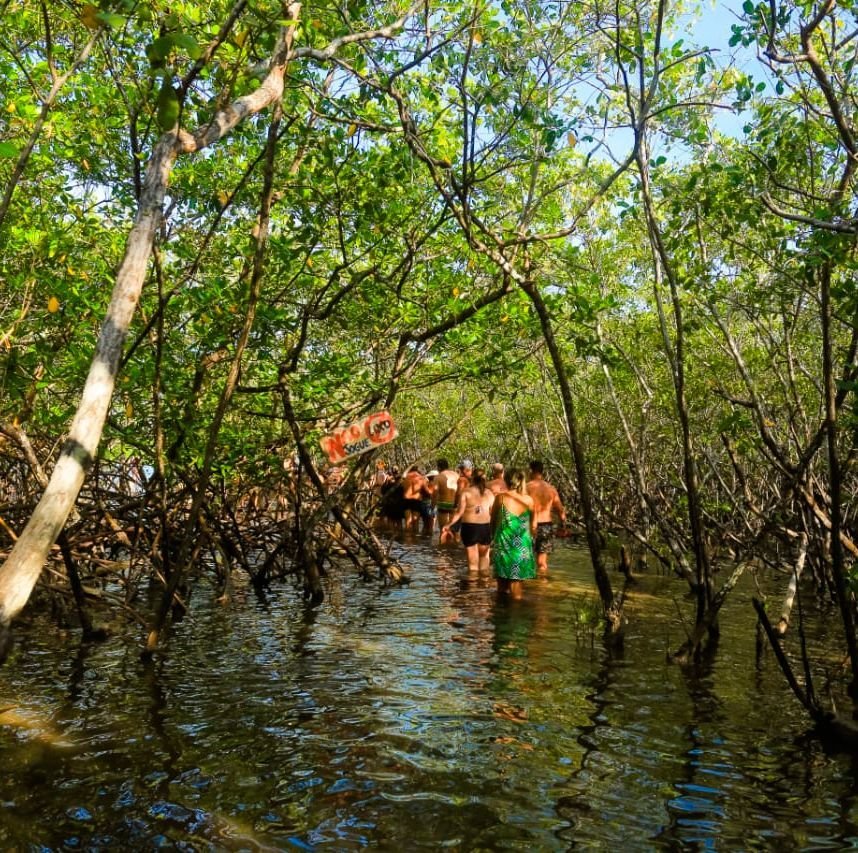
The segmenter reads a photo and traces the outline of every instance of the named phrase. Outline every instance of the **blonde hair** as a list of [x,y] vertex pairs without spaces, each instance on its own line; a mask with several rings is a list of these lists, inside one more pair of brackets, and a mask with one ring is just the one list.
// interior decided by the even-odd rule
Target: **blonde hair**
[[520,469],[517,468],[508,470],[504,474],[504,479],[509,489],[522,494],[526,493],[524,472]]

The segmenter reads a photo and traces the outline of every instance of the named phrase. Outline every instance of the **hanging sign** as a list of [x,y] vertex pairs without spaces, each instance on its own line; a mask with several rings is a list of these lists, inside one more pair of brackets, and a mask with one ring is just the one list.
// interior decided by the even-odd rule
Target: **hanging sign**
[[385,410],[370,415],[346,427],[337,429],[331,434],[320,438],[321,448],[328,456],[331,463],[339,463],[351,457],[356,456],[394,440],[398,434],[396,427],[390,414]]

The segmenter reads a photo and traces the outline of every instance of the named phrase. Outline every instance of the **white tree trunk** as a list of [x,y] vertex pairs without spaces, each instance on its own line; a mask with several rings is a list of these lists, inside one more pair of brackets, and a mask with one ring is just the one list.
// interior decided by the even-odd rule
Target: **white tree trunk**
[[[179,154],[199,150],[225,135],[246,117],[262,110],[282,95],[284,72],[295,27],[289,26],[281,31],[268,76],[254,93],[239,99],[217,115],[210,124],[193,135],[176,128],[162,135],[150,158],[136,219],[129,236],[79,405],[58,461],[40,501],[6,561],[0,568],[0,662],[8,648],[8,629],[12,620],[26,604],[54,543],[75,503],[88,469],[95,458],[110,404],[125,340],[140,297],[171,171]],[[290,6],[290,17],[298,18],[300,3]]]
[[150,162],[137,217],[128,238],[125,255],[118,271],[114,288],[79,405],[58,461],[42,496],[29,521],[0,570],[0,625],[8,625],[26,604],[50,550],[74,505],[88,469],[95,457],[110,403],[124,343],[143,285],[169,176],[177,153],[176,134],[165,134],[157,145]]
[[[417,0],[399,19],[385,27],[339,37],[323,49],[293,48],[294,24],[282,27],[266,77],[256,91],[240,98],[215,115],[211,122],[192,134],[177,127],[160,138],[149,162],[137,216],[130,233],[80,403],[58,461],[42,497],[5,563],[0,568],[0,663],[8,650],[10,623],[27,602],[56,539],[74,505],[88,469],[95,457],[114,389],[124,343],[140,297],[171,171],[179,154],[196,152],[220,140],[242,121],[268,107],[282,96],[286,66],[293,58],[306,57],[327,63],[343,45],[392,37],[425,0]],[[298,20],[302,5],[297,2],[289,4],[285,17],[293,22]]]

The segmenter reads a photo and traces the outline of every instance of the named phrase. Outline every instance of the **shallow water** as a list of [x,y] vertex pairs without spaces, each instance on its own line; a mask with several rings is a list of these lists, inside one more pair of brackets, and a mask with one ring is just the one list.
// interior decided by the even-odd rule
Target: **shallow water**
[[[630,625],[623,655],[609,654],[586,625],[595,598],[588,561],[581,550],[562,542],[554,554],[550,579],[530,584],[524,602],[498,603],[489,578],[468,578],[463,551],[438,549],[421,537],[397,546],[413,577],[410,586],[386,590],[348,578],[330,581],[325,605],[306,610],[292,588],[273,589],[264,602],[240,588],[232,608],[209,605],[198,590],[192,614],[172,631],[168,657],[146,667],[139,659],[140,639],[135,634],[82,648],[46,623],[34,622],[22,635],[10,664],[0,670],[0,847],[71,849],[458,849],[768,849],[822,849],[858,845],[857,766],[849,756],[827,753],[806,731],[806,719],[785,685],[770,653],[756,661],[750,579],[737,589],[724,612],[722,641],[713,662],[691,671],[666,663],[666,653],[682,640],[676,607],[692,611],[680,584],[661,576],[642,576],[628,606]],[[821,620],[811,641],[822,649],[837,620]]]

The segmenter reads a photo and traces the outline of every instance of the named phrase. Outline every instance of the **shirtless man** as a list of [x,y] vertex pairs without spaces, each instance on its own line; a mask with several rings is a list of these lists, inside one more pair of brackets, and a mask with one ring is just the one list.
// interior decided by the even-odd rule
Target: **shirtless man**
[[534,499],[537,530],[534,540],[534,549],[536,554],[538,571],[544,573],[548,572],[548,555],[553,551],[553,543],[554,525],[552,519],[552,511],[556,512],[562,525],[566,520],[566,512],[556,489],[544,480],[544,470],[542,462],[534,459],[530,464],[530,479],[526,486],[528,494]]
[[[456,508],[456,497],[458,476],[456,472],[452,470],[446,458],[438,458],[437,463],[438,473],[434,479],[434,491],[432,497],[433,504],[437,511],[437,521],[439,526],[443,527],[447,525]],[[446,540],[442,534],[440,541],[441,545]]]
[[463,459],[457,467],[457,491],[456,500],[458,505],[459,495],[466,489],[470,487],[474,468],[473,462],[469,459]]
[[[466,458],[459,462],[457,469],[456,507],[458,507],[460,498],[464,491],[470,487],[472,483],[472,477],[474,470],[474,463],[469,459]],[[454,541],[460,541],[461,520],[450,522],[450,529]]]
[[423,512],[422,500],[426,485],[426,480],[417,466],[412,466],[408,471],[403,479],[404,491],[403,495],[405,514],[405,525],[407,529],[418,529]]
[[436,511],[433,505],[433,499],[435,491],[435,479],[438,473],[437,469],[432,469],[425,476],[423,486],[421,493],[421,516],[423,520],[423,532],[432,534],[434,528],[436,515]]
[[469,571],[486,571],[489,567],[489,556],[491,544],[491,511],[495,498],[494,493],[489,490],[482,470],[478,469],[473,472],[473,483],[459,493],[457,508],[448,525],[442,528],[442,533],[449,531],[453,524],[461,520],[461,541],[465,547]]
[[487,487],[496,495],[500,494],[507,491],[507,485],[504,476],[504,465],[501,463],[494,463],[491,468],[492,479],[488,480]]

